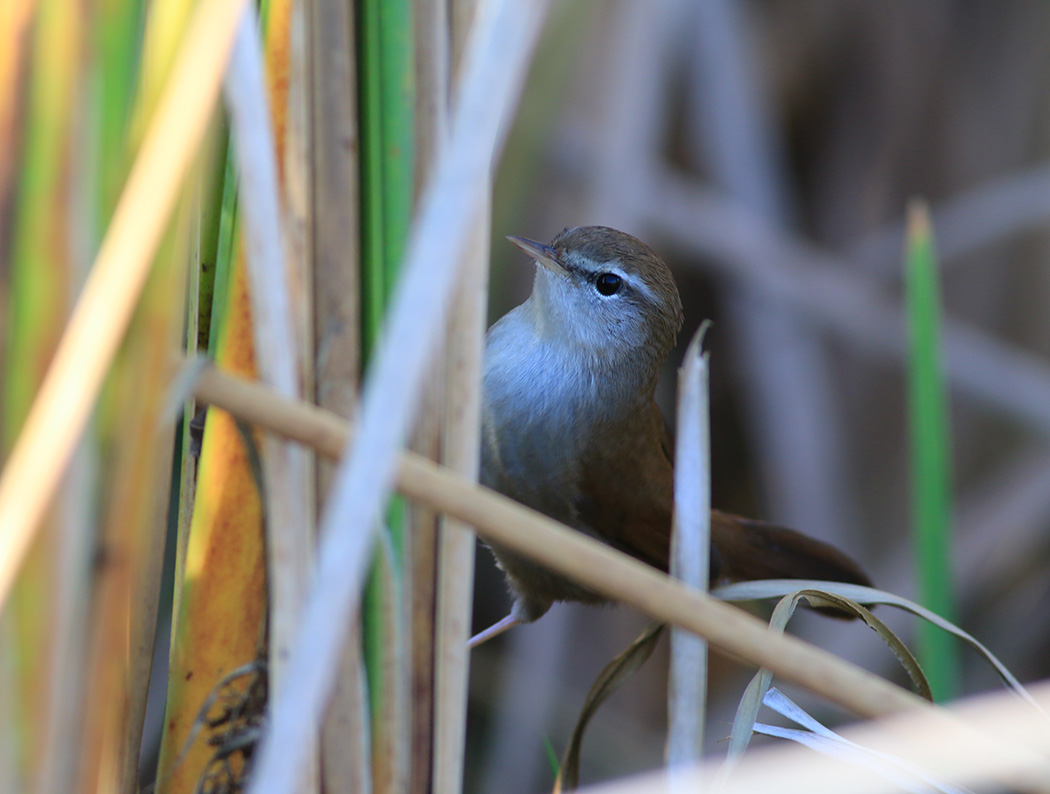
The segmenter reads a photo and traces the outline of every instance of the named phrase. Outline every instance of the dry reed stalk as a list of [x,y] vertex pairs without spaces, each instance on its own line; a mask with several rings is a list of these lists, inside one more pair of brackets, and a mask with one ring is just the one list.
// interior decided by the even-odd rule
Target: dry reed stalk
[[[411,695],[407,703],[407,734],[403,744],[409,750],[407,791],[413,794],[427,794],[432,788],[434,709],[438,550],[438,514],[428,506],[418,503],[406,503],[404,507],[404,528],[405,574],[403,578],[404,596],[408,600],[409,688]],[[444,411],[444,357],[436,354],[431,364],[431,371],[409,447],[431,460],[439,458],[442,446],[441,421]]]
[[[290,300],[289,274],[286,259],[274,142],[263,74],[262,51],[254,12],[243,15],[226,76],[226,94],[241,183],[240,205],[244,220],[245,260],[249,277],[255,357],[262,380],[284,395],[295,399],[299,394],[299,367]],[[296,619],[305,593],[313,545],[306,505],[308,480],[305,454],[289,445],[263,442],[263,462],[268,541],[267,577],[269,590],[270,680],[275,691],[283,685],[284,668],[295,632]]]
[[[437,623],[437,661],[435,678],[434,791],[438,794],[454,794],[462,790],[468,692],[469,652],[467,645],[471,629],[475,537],[470,525],[446,517],[442,520],[439,548]],[[443,464],[469,480],[476,481],[478,476],[480,443],[480,384],[487,302],[489,231],[488,207],[479,212],[475,233],[475,241],[467,255],[448,335],[448,392]]]
[[[680,369],[674,475],[675,508],[672,538],[671,574],[699,592],[707,592],[709,584],[710,546],[710,490],[708,368],[707,355],[701,352],[706,323],[696,333],[686,352]],[[675,627],[671,634],[671,651],[668,691],[668,721],[667,762],[671,766],[698,761],[702,754],[706,711],[707,648],[703,640]]]
[[448,142],[448,132],[451,69],[450,65],[451,53],[449,6],[448,0],[430,0],[416,4],[414,11],[416,100],[414,109],[416,132],[415,140],[416,150],[415,190],[417,195],[421,195],[432,178],[439,154]]
[[[316,0],[305,4],[309,18],[309,34],[312,147],[310,254],[312,265],[313,304],[314,396],[317,404],[343,417],[351,417],[356,404],[360,355],[358,164],[356,75],[354,51],[354,19],[349,6],[340,0]],[[321,736],[321,766],[327,794],[363,794],[371,790],[367,687],[361,649],[359,625],[356,618],[348,633]],[[317,513],[329,489],[333,472],[333,464],[319,460],[316,493]]]
[[208,0],[197,9],[166,90],[143,143],[93,267],[32,408],[0,479],[0,588],[0,607],[5,602],[14,578],[76,444],[135,307],[187,165],[200,142],[219,91],[220,83],[244,0]]
[[374,616],[380,631],[370,635],[367,628],[364,643],[366,658],[373,649],[369,644],[371,638],[379,637],[378,658],[382,674],[369,677],[369,684],[380,691],[370,690],[372,709],[370,717],[371,771],[374,791],[393,794],[406,794],[410,781],[410,746],[409,688],[411,675],[408,643],[410,639],[410,606],[408,602],[411,586],[407,580],[411,574],[402,562],[396,548],[391,527],[385,527],[378,533],[371,573],[371,594],[376,596]]
[[[435,736],[435,659],[439,633],[437,628],[439,516],[425,504],[406,504],[405,547],[410,575],[408,594],[410,601],[411,673],[409,793],[425,794],[433,789],[433,747]],[[432,178],[439,153],[447,143],[448,132],[449,40],[448,3],[444,0],[428,0],[413,5],[415,101],[413,111],[414,128],[414,195],[418,199]],[[444,421],[449,383],[446,365],[447,344],[432,357],[409,448],[433,460],[440,460],[446,439]]]
[[[313,68],[313,197],[312,252],[314,263],[315,314],[314,318],[316,395],[318,404],[348,418],[356,404],[360,355],[358,194],[355,70],[353,54],[353,19],[348,6],[338,0],[314,0],[311,19]],[[325,474],[320,492],[326,491],[330,474]]]
[[[314,301],[312,237],[313,219],[312,125],[311,62],[309,31],[309,4],[297,1],[293,5],[287,46],[289,65],[289,87],[284,108],[276,104],[276,96],[271,94],[270,102],[271,112],[276,119],[282,112],[287,116],[284,141],[275,138],[276,151],[282,179],[280,183],[286,244],[286,277],[298,366],[299,386],[304,395],[314,394],[314,341],[313,337]],[[312,499],[307,499],[305,522],[312,528],[316,526],[316,515]],[[315,490],[316,471],[312,457],[308,465],[311,493]],[[276,57],[271,48],[271,59]]]
[[[976,790],[1050,792],[1050,734],[1045,717],[1008,692],[963,699],[944,709],[913,710],[841,729],[837,733],[860,746],[905,760],[931,776]],[[791,743],[785,742],[749,751],[719,791],[728,794],[755,794],[774,790],[786,794],[882,794],[900,790],[865,766],[846,763]],[[586,789],[587,794],[663,794],[669,785],[665,771]],[[713,761],[687,771],[684,778],[694,791],[703,791],[718,777],[722,764]],[[1030,689],[1044,710],[1050,708],[1050,681]]]
[[[466,645],[471,629],[475,535],[469,526],[443,515],[439,537],[437,578],[436,659],[434,682],[433,753],[432,790],[437,794],[458,794],[463,788],[470,652]],[[480,394],[482,361],[487,309],[490,214],[490,199],[484,198],[477,214],[472,242],[467,249],[447,334],[445,421],[442,463],[472,481],[478,477],[480,441]],[[454,75],[462,56],[476,12],[477,0],[457,0],[451,7],[452,37],[447,70]]]
[[[927,708],[927,703],[903,690],[794,637],[772,635],[764,623],[738,609],[696,591],[619,552],[586,537],[411,453],[403,454],[397,482],[400,491],[474,526],[478,533],[561,572],[619,602],[629,604],[652,617],[677,625],[701,636],[727,654],[766,668],[864,716],[878,716],[909,708]],[[309,405],[289,403],[262,387],[209,371],[203,373],[196,389],[198,398],[220,406],[256,424],[309,445],[329,456],[337,457],[347,441],[348,426],[337,417]]]
[[[290,66],[292,4],[283,0],[269,5],[265,70],[257,20],[252,9],[243,15],[227,73],[225,92],[240,181],[239,202],[244,221],[243,236],[250,289],[255,360],[262,379],[290,398],[301,395],[304,339],[301,318],[306,314],[301,263],[288,255],[293,250],[302,253],[301,246],[291,246],[285,231],[280,186],[289,184],[289,169],[283,166],[289,129],[299,129],[289,124],[288,94]],[[262,444],[263,492],[266,518],[269,658],[268,683],[271,698],[284,684],[285,670],[313,563],[313,480],[306,450],[265,438]],[[316,737],[311,747],[312,761],[303,772],[295,791],[305,794],[319,790]]]
[[[286,276],[299,390],[305,400],[312,401],[315,390],[315,342],[313,333],[316,293],[313,282],[313,229],[312,110],[312,56],[309,34],[310,3],[293,1],[287,34],[288,88],[285,108],[277,104],[277,94],[271,88],[270,105],[276,126],[280,114],[286,116],[284,141],[275,140],[277,160],[281,175],[282,220],[286,243]],[[303,511],[298,520],[305,528],[308,567],[312,568],[316,539],[317,517],[321,507],[316,503],[317,483],[317,460],[312,451],[308,451],[304,462],[303,493],[299,499]],[[276,58],[275,47],[269,47],[267,68],[268,76]],[[272,27],[267,34],[276,34]]]
[[[275,135],[275,143],[283,211],[281,220],[285,234],[286,265],[284,286],[287,291],[293,344],[295,348],[295,372],[297,385],[302,395],[314,395],[314,343],[313,328],[315,292],[313,282],[312,225],[313,205],[311,155],[312,135],[311,55],[309,26],[310,8],[306,2],[292,2],[284,25],[279,27],[271,15],[267,33],[267,71],[271,112],[275,129],[284,128],[284,138]],[[302,578],[296,582],[303,593],[313,564],[318,513],[316,457],[308,449],[301,460],[301,476],[293,491],[294,507],[300,511],[289,540],[303,545],[296,557]],[[309,769],[298,790],[302,794],[320,791],[322,777],[322,728],[317,731],[317,747]],[[280,90],[283,66],[285,91]]]

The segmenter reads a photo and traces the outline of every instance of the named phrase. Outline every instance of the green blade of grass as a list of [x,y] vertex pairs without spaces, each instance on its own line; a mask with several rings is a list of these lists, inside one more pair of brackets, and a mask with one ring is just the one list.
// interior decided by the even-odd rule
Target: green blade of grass
[[412,47],[412,13],[410,0],[370,0],[360,4],[358,29],[361,162],[362,262],[364,343],[366,355],[378,335],[383,310],[395,283],[411,220],[414,183],[414,63]]
[[[227,311],[236,251],[238,204],[237,188],[238,182],[232,143],[227,139],[225,171],[222,184],[215,253],[215,268],[212,283],[210,310],[208,316],[207,347],[210,357],[216,355]],[[203,315],[200,323],[205,324]]]
[[[199,220],[199,271],[196,292],[196,322],[192,325],[196,329],[192,338],[186,338],[187,351],[208,352],[211,348],[210,337],[214,298],[219,288],[220,264],[222,276],[222,299],[226,294],[230,255],[229,238],[231,234],[234,194],[231,186],[229,217],[225,225],[225,240],[223,234],[224,205],[227,200],[227,185],[235,185],[236,178],[229,157],[229,135],[224,116],[220,113],[209,136],[212,167],[204,169],[201,187],[201,210]],[[226,243],[225,248],[220,247],[220,239]]]
[[385,0],[378,5],[380,16],[380,45],[382,49],[381,89],[382,145],[381,157],[383,196],[383,248],[384,302],[389,299],[396,281],[411,222],[414,193],[414,90],[413,16],[411,0]]
[[[952,568],[948,407],[941,353],[941,316],[937,264],[927,207],[923,202],[912,202],[908,212],[908,231],[905,254],[905,282],[909,335],[909,424],[910,430],[913,528],[920,597],[925,606],[949,620],[955,621],[956,602]],[[954,640],[930,625],[922,624],[918,638],[919,656],[925,666],[936,700],[952,699],[959,691],[959,664]]]
[[[357,31],[360,156],[362,354],[366,363],[379,337],[383,314],[393,289],[410,227],[414,185],[414,71],[412,3],[408,0],[366,0],[358,5]],[[384,620],[391,614],[390,591],[381,586],[382,579],[373,568],[363,603],[364,653],[369,683],[370,709],[373,719],[373,751],[377,789],[398,774],[398,748],[404,738],[391,735],[394,730],[375,719],[384,714],[400,682],[392,680],[395,673],[387,664],[399,627],[384,626]],[[395,498],[388,509],[387,522],[391,553],[389,562],[398,578],[403,570],[404,504]]]

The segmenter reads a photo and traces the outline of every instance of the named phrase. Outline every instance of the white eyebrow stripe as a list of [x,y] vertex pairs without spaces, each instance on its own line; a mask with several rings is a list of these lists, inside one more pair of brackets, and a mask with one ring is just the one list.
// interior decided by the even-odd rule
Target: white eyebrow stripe
[[602,264],[596,272],[598,273],[605,272],[613,273],[618,276],[631,287],[635,289],[651,301],[655,301],[654,294],[648,284],[642,279],[638,277],[627,273],[614,262],[607,262]]
[[629,276],[623,274],[619,274],[629,285],[644,295],[648,299],[654,303],[656,300],[654,294],[648,284],[642,279]]

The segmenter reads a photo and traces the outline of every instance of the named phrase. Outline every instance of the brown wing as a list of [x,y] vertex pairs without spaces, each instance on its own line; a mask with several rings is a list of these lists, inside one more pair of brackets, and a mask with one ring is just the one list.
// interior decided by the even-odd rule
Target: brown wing
[[[650,433],[629,434],[636,440],[621,439],[619,444],[606,445],[603,454],[590,453],[583,468],[585,474],[576,508],[584,528],[611,545],[665,572],[668,566],[673,503],[673,442],[668,426],[654,403],[649,415]],[[711,579],[735,581],[777,578],[814,579],[871,585],[869,577],[852,559],[834,547],[793,530],[712,509]]]
[[668,433],[662,416],[654,402],[648,415],[639,419],[649,424],[648,432],[618,435],[613,443],[603,445],[603,449],[587,451],[581,467],[580,495],[575,506],[580,522],[587,531],[613,546],[661,570],[667,570],[673,499],[673,476]]

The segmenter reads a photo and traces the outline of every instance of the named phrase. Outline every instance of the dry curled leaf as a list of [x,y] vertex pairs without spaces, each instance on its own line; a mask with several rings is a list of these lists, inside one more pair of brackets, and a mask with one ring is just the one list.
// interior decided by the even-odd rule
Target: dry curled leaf
[[[861,619],[879,635],[901,663],[919,694],[927,700],[932,700],[929,684],[914,656],[901,640],[880,620],[869,610],[850,598],[819,588],[808,588],[786,594],[777,605],[770,620],[770,629],[782,633],[800,601],[804,598],[811,606],[823,608],[831,607]],[[767,669],[760,669],[750,682],[738,706],[732,729],[727,757],[727,768],[732,766],[748,746],[764,698],[771,685],[772,675]]]
[[567,748],[563,756],[558,776],[555,782],[554,793],[575,790],[578,785],[580,753],[584,731],[599,707],[649,659],[667,624],[659,622],[653,622],[601,671],[588,693]]

